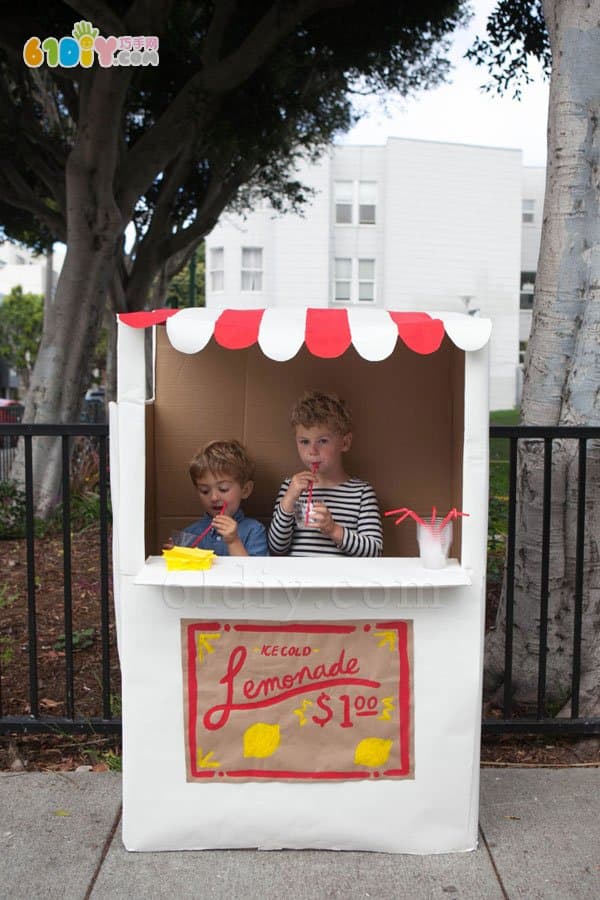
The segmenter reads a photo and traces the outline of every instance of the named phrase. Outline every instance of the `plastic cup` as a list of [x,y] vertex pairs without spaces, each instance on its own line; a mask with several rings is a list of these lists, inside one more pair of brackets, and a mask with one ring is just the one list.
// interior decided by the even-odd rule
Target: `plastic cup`
[[424,567],[430,569],[440,569],[446,567],[448,554],[452,541],[453,532],[451,519],[440,529],[443,519],[440,517],[435,519],[433,525],[429,522],[423,525],[417,522],[417,539],[419,546],[420,558]]
[[296,524],[298,528],[313,528],[317,527],[314,521],[314,503],[306,498],[300,498],[296,503],[294,509]]
[[184,530],[182,531],[176,531],[172,532],[171,536],[174,546],[189,547],[194,543],[198,536],[197,534]]

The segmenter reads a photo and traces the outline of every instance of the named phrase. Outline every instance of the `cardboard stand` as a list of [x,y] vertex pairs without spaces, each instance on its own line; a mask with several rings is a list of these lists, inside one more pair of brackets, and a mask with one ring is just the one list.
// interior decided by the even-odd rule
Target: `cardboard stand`
[[[488,321],[460,315],[353,309],[278,309],[260,310],[166,310],[120,316],[118,402],[111,406],[111,480],[114,521],[115,602],[123,685],[124,792],[123,837],[129,850],[229,848],[320,848],[420,853],[463,851],[476,847],[488,479]],[[299,468],[288,415],[292,401],[306,389],[334,390],[349,402],[356,422],[348,470],[374,485],[382,511],[405,506],[424,514],[458,508],[470,516],[454,522],[448,565],[426,570],[419,556],[414,525],[384,520],[384,558],[218,558],[209,571],[167,571],[159,550],[168,535],[200,516],[186,467],[194,451],[207,440],[237,438],[246,444],[257,464],[255,493],[243,504],[246,514],[268,522],[280,482]],[[146,399],[147,327],[153,330],[154,393]]]

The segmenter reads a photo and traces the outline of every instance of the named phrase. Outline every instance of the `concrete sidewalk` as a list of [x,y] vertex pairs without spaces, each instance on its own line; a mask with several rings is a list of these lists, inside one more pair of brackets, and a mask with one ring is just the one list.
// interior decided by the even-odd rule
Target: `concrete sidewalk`
[[0,898],[15,900],[110,900],[125,898],[145,900],[204,898],[311,900],[315,898],[377,898],[472,900],[596,900],[600,895],[600,768],[559,769],[484,769],[482,773],[480,849],[474,853],[423,857],[351,852],[283,851],[217,851],[154,853],[126,853],[120,839],[121,776],[108,773],[20,774],[0,773]]

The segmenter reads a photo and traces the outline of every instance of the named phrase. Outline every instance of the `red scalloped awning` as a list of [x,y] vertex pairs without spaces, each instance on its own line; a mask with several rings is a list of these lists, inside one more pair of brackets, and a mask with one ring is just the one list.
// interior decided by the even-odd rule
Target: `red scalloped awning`
[[357,308],[318,308],[274,307],[265,309],[240,309],[188,308],[180,310],[164,309],[119,315],[120,322],[131,327],[144,328],[166,322],[169,339],[173,346],[182,352],[192,353],[201,351],[212,337],[222,347],[232,350],[244,349],[258,343],[266,356],[282,361],[293,357],[304,343],[311,354],[323,358],[339,357],[352,345],[361,356],[374,361],[386,358],[393,350],[399,337],[408,348],[419,354],[429,354],[437,351],[446,333],[461,350],[477,350],[489,341],[491,321],[451,312],[430,313]]

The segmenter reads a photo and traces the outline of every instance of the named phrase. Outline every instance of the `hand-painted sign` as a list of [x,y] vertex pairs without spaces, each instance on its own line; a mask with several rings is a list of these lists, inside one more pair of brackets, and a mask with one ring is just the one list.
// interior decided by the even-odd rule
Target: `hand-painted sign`
[[412,674],[412,621],[302,623],[182,621],[182,637],[187,781],[308,780],[400,779],[413,776]]

